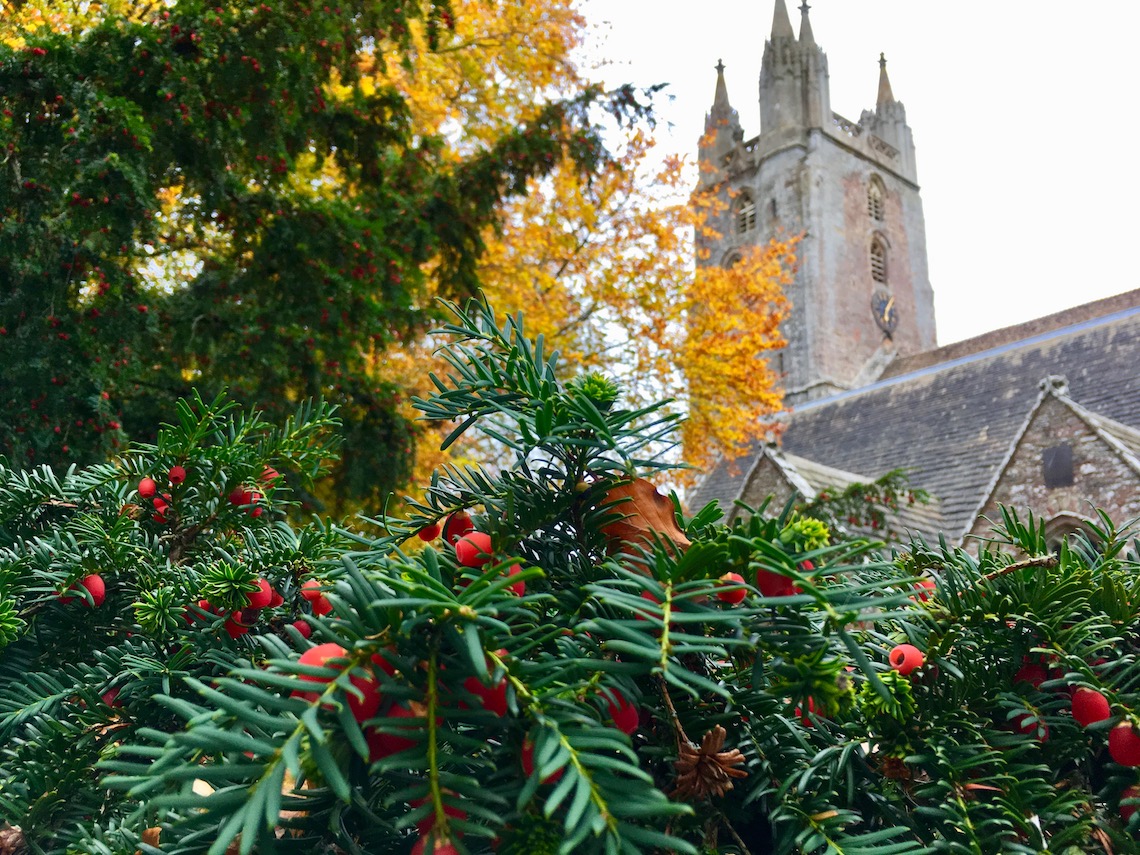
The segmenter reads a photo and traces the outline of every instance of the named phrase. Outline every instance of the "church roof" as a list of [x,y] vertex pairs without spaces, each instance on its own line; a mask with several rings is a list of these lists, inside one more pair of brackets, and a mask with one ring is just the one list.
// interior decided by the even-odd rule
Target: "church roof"
[[[1129,303],[1129,307],[1060,327],[1045,323],[1042,332],[1011,342],[1001,329],[991,336],[997,346],[959,348],[962,355],[923,365],[924,353],[914,360],[920,367],[861,388],[802,405],[787,416],[781,444],[785,455],[808,459],[824,467],[876,478],[895,468],[907,469],[913,486],[926,489],[938,499],[938,514],[921,521],[928,537],[943,531],[954,542],[965,534],[984,495],[1039,399],[1041,379],[1053,374],[1067,377],[1070,398],[1103,422],[1104,430],[1132,451],[1140,445],[1140,291],[1136,291],[1107,302],[1106,309]],[[726,507],[740,495],[751,462],[760,448],[739,460],[718,463],[694,492],[689,504],[696,509],[715,499]],[[1086,318],[1085,307],[1077,307],[1069,317]]]

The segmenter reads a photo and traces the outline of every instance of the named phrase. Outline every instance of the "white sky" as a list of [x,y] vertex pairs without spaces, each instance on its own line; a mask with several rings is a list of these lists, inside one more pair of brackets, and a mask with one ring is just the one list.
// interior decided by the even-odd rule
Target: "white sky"
[[[1135,212],[1140,191],[1140,105],[1135,104],[1140,5],[1136,0],[1102,0],[1096,3],[1048,0],[819,0],[810,7],[814,35],[829,57],[831,109],[854,120],[876,100],[879,51],[886,53],[894,96],[904,103],[914,136],[927,231],[930,275],[935,293],[939,343],[944,344],[1140,286],[1131,257],[1140,240],[1140,216]],[[591,52],[613,63],[600,71],[607,85],[667,83],[671,101],[659,96],[659,145],[692,156],[714,94],[716,60],[724,59],[730,101],[740,114],[746,139],[759,132],[758,79],[764,40],[770,32],[774,0],[580,0],[592,32]],[[787,0],[793,27],[799,29],[799,0]]]

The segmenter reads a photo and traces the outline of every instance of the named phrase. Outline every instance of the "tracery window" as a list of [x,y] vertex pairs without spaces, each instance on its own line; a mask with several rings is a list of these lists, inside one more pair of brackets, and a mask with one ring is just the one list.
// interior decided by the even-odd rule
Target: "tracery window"
[[868,187],[867,196],[868,213],[872,220],[876,222],[882,222],[884,219],[884,190],[881,180],[876,176],[872,176]]
[[888,280],[887,271],[887,258],[886,247],[880,238],[876,237],[871,241],[870,254],[870,261],[872,278],[875,282],[886,284]]
[[755,202],[749,193],[743,191],[736,201],[734,209],[735,213],[734,223],[736,234],[744,234],[753,230],[756,225],[756,206]]

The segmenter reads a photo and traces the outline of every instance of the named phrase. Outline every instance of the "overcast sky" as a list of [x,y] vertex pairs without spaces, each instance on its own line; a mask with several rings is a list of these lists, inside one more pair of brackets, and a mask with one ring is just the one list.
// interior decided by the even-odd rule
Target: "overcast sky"
[[[948,343],[1095,299],[1140,287],[1133,259],[1140,247],[1140,175],[1137,40],[1140,35],[1140,1],[1106,0],[1096,3],[1048,0],[817,0],[810,12],[815,38],[829,56],[831,109],[854,120],[876,101],[879,51],[885,52],[895,97],[904,103],[915,139],[940,344]],[[581,0],[592,29],[592,53],[613,63],[601,71],[607,84],[666,82],[672,100],[660,100],[659,145],[692,156],[713,96],[716,60],[724,59],[730,101],[740,114],[746,138],[759,133],[758,78],[764,40],[770,31],[774,0]],[[798,33],[799,0],[788,0],[789,14]]]

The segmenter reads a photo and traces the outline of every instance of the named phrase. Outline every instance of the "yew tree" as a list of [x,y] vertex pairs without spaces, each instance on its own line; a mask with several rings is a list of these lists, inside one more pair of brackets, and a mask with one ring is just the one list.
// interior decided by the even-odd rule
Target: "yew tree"
[[593,109],[609,108],[626,118],[642,110],[627,91],[610,98],[589,87],[523,94],[509,124],[498,124],[461,153],[418,125],[408,94],[362,71],[385,67],[416,73],[426,52],[449,40],[457,17],[449,2],[370,3],[297,0],[256,4],[183,0],[169,4],[90,4],[61,12],[51,3],[21,3],[4,26],[0,60],[0,347],[6,377],[0,389],[0,450],[20,465],[95,461],[137,439],[151,439],[173,402],[196,387],[208,397],[226,388],[235,399],[280,416],[313,395],[338,405],[344,440],[339,493],[378,496],[406,478],[414,443],[401,387],[372,371],[374,355],[418,339],[433,315],[430,295],[470,293],[486,230],[497,220],[502,203],[564,158],[590,173],[605,159]]
[[726,526],[714,505],[688,515],[644,478],[665,466],[656,450],[676,436],[677,419],[658,406],[630,407],[618,383],[593,372],[562,381],[557,359],[524,334],[522,323],[476,304],[454,312],[436,392],[417,402],[423,417],[450,425],[450,440],[475,429],[507,447],[509,465],[441,468],[404,518],[380,517],[372,533],[288,521],[294,494],[281,469],[318,477],[331,454],[337,418],[326,406],[304,406],[279,427],[222,399],[183,401],[156,438],[110,462],[61,472],[0,467],[0,852],[111,854],[274,853],[464,854],[685,853],[1135,852],[1140,823],[1139,559],[1133,532],[1102,516],[1085,536],[1051,552],[1040,521],[1007,510],[975,553],[917,541],[900,548],[838,535],[823,522],[789,510],[772,519],[748,513]]

